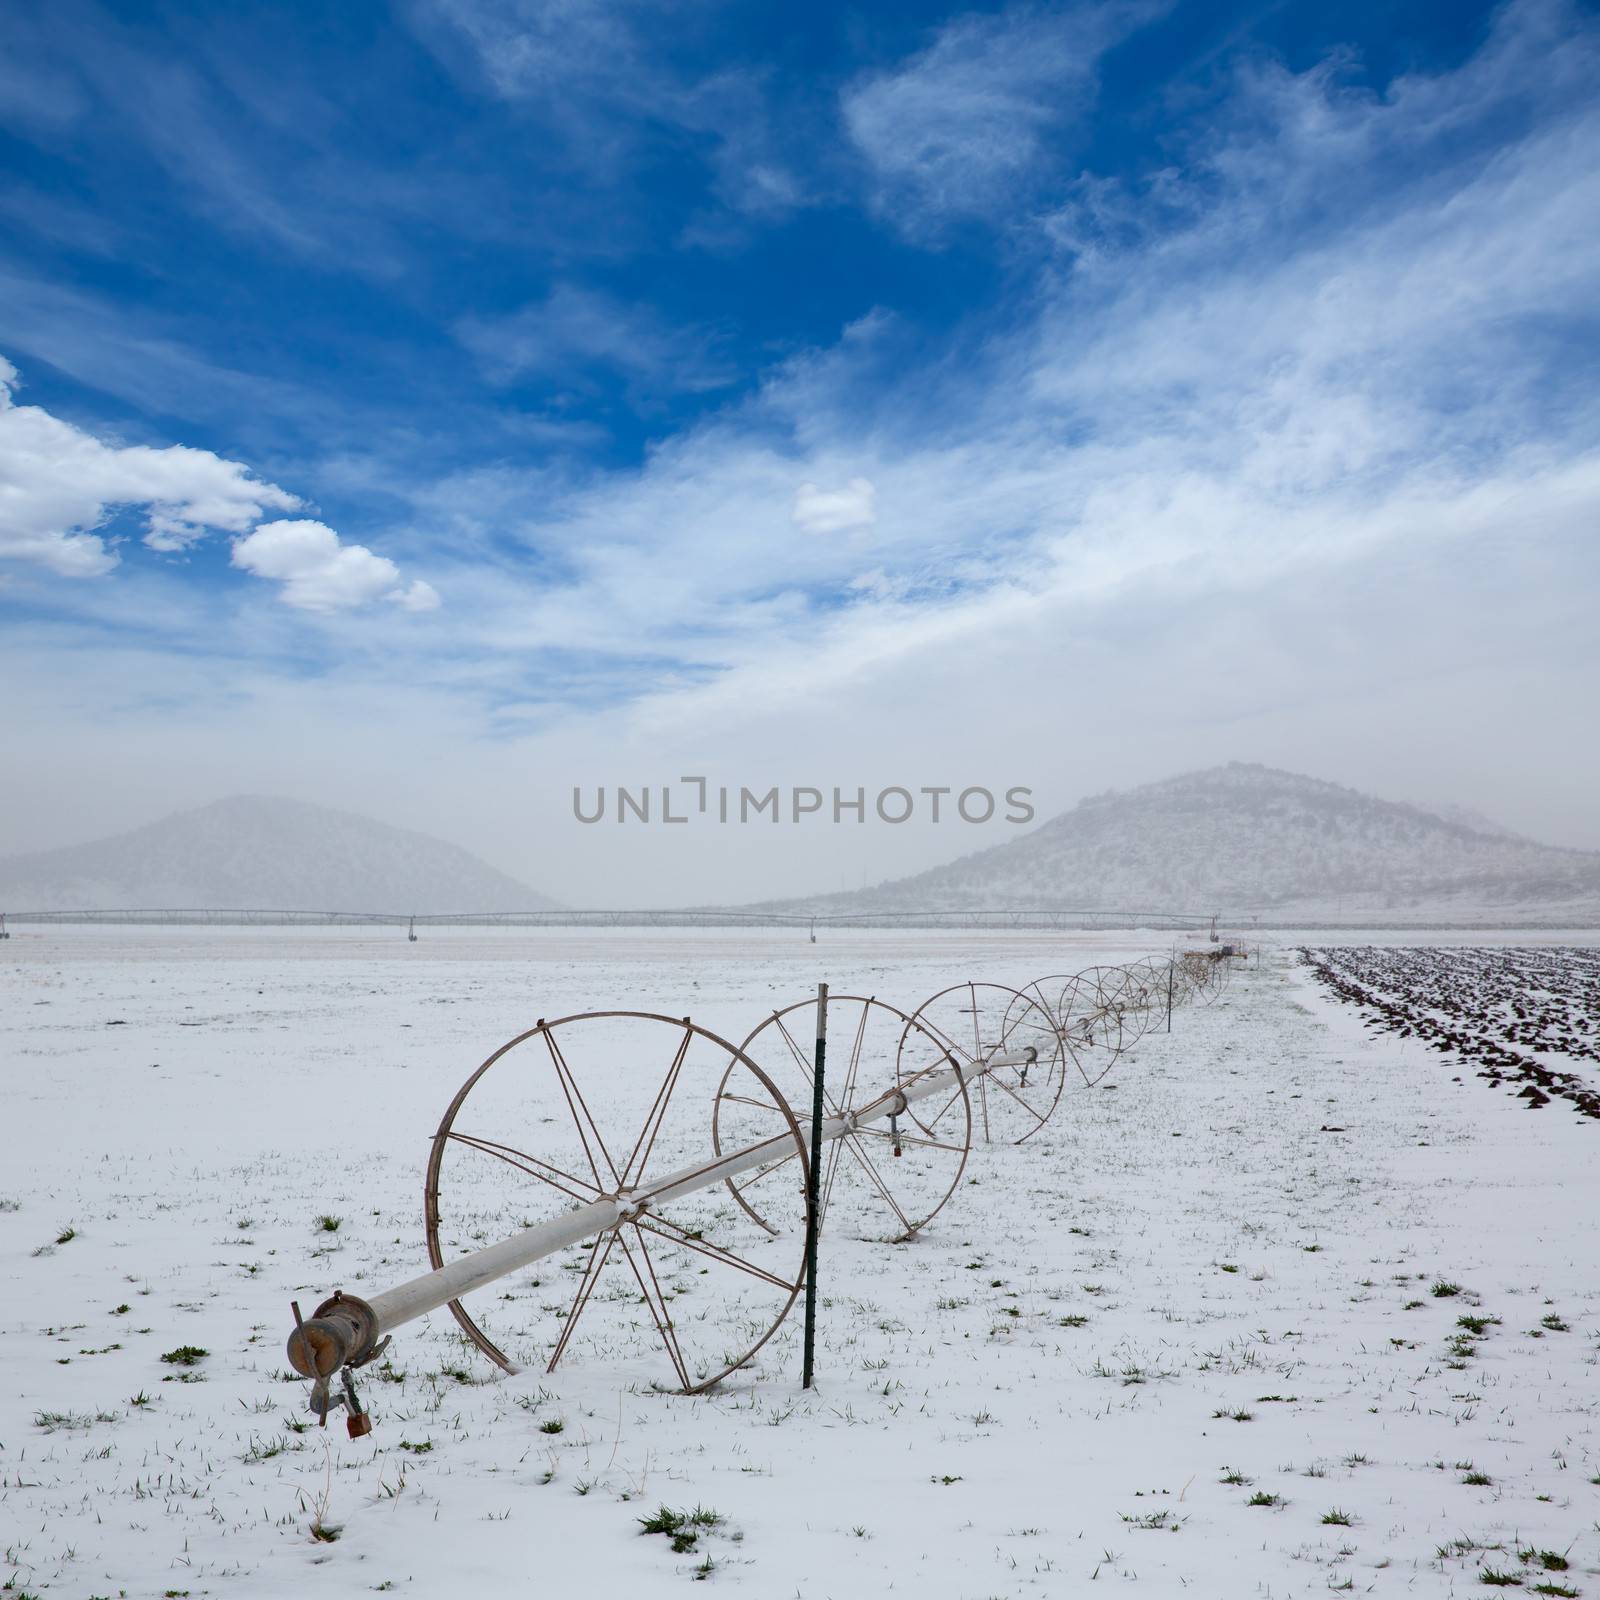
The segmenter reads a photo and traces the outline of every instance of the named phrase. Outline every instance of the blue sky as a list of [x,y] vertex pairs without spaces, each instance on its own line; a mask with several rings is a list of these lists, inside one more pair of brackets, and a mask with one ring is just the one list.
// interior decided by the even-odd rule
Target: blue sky
[[[5,225],[9,346],[27,365],[31,400],[164,443],[175,436],[272,470],[314,472],[333,446],[364,456],[387,444],[418,474],[528,458],[530,439],[591,465],[636,464],[647,447],[747,393],[784,358],[833,344],[852,322],[889,311],[905,323],[901,370],[952,336],[976,341],[1015,324],[1047,247],[1028,224],[1071,202],[1084,177],[1137,182],[1183,158],[1249,65],[1303,72],[1335,66],[1345,92],[1380,92],[1396,73],[1453,68],[1483,44],[1492,12],[1483,6],[1293,8],[1141,5],[974,11],[923,6],[832,8],[441,4],[13,8],[6,21]],[[384,509],[327,485],[318,503],[380,529]],[[435,425],[420,431],[407,396],[427,391]],[[84,349],[113,339],[121,361]]]
[[[1589,757],[1530,796],[1481,730],[1538,706],[1538,741],[1561,740],[1596,686],[1582,597],[1594,583],[1597,25],[1583,5],[1225,6],[1175,3],[843,8],[423,0],[389,6],[60,4],[0,12],[0,432],[0,607],[11,696],[6,733],[33,773],[12,794],[14,848],[46,844],[240,788],[299,793],[423,825],[462,815],[502,862],[571,899],[606,872],[686,895],[723,870],[721,853],[661,862],[543,858],[572,782],[670,780],[680,767],[823,783],[889,774],[1031,784],[1050,802],[1232,756],[1272,760],[1404,797],[1467,798],[1545,835],[1600,847]],[[912,836],[862,847],[839,875],[918,865],[984,841]],[[793,866],[734,852],[729,874],[764,891]],[[1203,709],[1178,707],[1197,658],[1211,662]],[[92,775],[119,773],[114,805]]]

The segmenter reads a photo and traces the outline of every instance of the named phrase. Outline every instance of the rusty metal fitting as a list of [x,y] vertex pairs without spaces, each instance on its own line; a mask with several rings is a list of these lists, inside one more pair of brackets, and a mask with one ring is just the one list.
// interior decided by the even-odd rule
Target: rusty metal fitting
[[378,1318],[365,1300],[336,1291],[332,1297],[321,1304],[310,1319],[299,1322],[289,1337],[286,1352],[290,1366],[304,1378],[328,1378],[345,1366],[361,1364],[376,1349],[379,1333]]

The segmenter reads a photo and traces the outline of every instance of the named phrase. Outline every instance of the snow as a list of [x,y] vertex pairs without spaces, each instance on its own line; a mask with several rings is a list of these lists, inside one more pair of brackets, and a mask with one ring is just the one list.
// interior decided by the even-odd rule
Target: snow
[[[1329,1002],[1284,939],[1213,1002],[1181,1010],[1093,1091],[1070,1083],[1054,1122],[1023,1147],[976,1147],[953,1201],[914,1244],[883,1245],[841,1211],[823,1239],[820,1388],[800,1391],[798,1314],[756,1360],[707,1397],[660,1394],[661,1351],[642,1340],[508,1378],[466,1346],[446,1313],[400,1331],[389,1357],[405,1382],[367,1381],[373,1435],[302,1431],[306,1385],[284,1381],[289,1299],[308,1307],[337,1285],[372,1293],[426,1268],[419,1202],[428,1141],[451,1094],[488,1052],[544,1016],[623,1006],[683,1015],[734,1039],[823,980],[906,1008],[960,978],[1013,982],[1167,949],[1163,936],[926,932],[642,931],[438,932],[410,946],[397,931],[21,929],[0,950],[0,1055],[6,1138],[0,1217],[0,1579],[31,1595],[459,1593],[676,1593],[710,1555],[709,1583],[754,1596],[912,1594],[930,1600],[1077,1593],[1093,1576],[1154,1594],[1316,1596],[1351,1579],[1357,1592],[1477,1593],[1483,1564],[1593,1593],[1600,1564],[1600,1290],[1595,1125],[1558,1102],[1535,1113],[1442,1053],[1365,1030],[1355,1010]],[[721,1515],[682,1555],[638,1524],[661,1505]],[[1449,1345],[1462,1315],[1498,1318],[1464,1358]],[[1565,1552],[1570,1571],[1537,1574],[1518,1549]],[[191,1369],[159,1359],[185,1344],[210,1352]]]

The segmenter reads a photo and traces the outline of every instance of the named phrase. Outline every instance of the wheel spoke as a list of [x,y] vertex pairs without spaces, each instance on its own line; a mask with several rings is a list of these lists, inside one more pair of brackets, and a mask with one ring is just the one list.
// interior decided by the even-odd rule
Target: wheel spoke
[[606,1186],[596,1159],[595,1150],[604,1161],[613,1187],[620,1187],[617,1171],[575,1079],[550,1030],[546,1029],[543,1035],[564,1096],[571,1112],[593,1174],[596,1187],[603,1190]]
[[[948,1055],[966,1058],[966,1052],[944,1028],[936,1021],[919,1013],[912,1021],[918,1029],[931,1037],[937,1046]],[[902,1052],[906,1041],[902,1037]]]
[[639,1225],[635,1224],[631,1230],[645,1267],[643,1271],[627,1239],[618,1234],[625,1255],[683,1387],[689,1390],[691,1382],[675,1333],[670,1313]]
[[857,1083],[866,1027],[870,1012],[870,1005],[862,1005],[846,1077],[845,1088],[839,1102],[841,1106],[847,1108],[853,1103],[855,1087]]
[[959,1083],[955,1091],[934,1116],[930,1118],[924,1118],[912,1112],[913,1119],[930,1134],[935,1130],[952,1107],[963,1099],[963,1091],[966,1086],[964,1082]]
[[[773,1019],[786,1043],[802,1076],[806,1090],[814,1092],[813,1072],[814,1061],[806,1057],[800,1046],[789,1031],[781,1013],[775,1014]],[[826,1114],[836,1116],[841,1114],[841,1102],[835,1097],[830,1095],[824,1081],[824,1102]]]
[[825,1218],[831,1199],[831,1195],[838,1168],[843,1139],[831,1140],[827,1160],[827,1165],[819,1198],[819,1227],[822,1218]]
[[514,1168],[538,1179],[580,1201],[587,1202],[596,1198],[600,1192],[597,1187],[546,1162],[503,1144],[452,1129],[447,1137],[503,1161]]
[[758,1100],[748,1096],[730,1093],[725,1091],[719,1096],[721,1100],[750,1106],[782,1116],[777,1106],[770,1101]]
[[590,1256],[556,1346],[546,1370],[553,1372],[565,1349],[617,1238],[617,1231],[613,1229],[595,1239]]
[[1080,1059],[1077,1051],[1063,1035],[1062,1042],[1062,1048],[1065,1053],[1072,1061],[1075,1067],[1086,1086],[1093,1086],[1093,1082]]
[[863,1168],[869,1180],[892,1210],[908,1234],[913,1230],[913,1225],[902,1210],[875,1165],[859,1146],[852,1135],[846,1135],[838,1142],[848,1145],[851,1154]]
[[780,1034],[809,1086],[812,1062],[807,1060],[799,1045],[790,1032],[781,1013],[775,1013],[772,1020],[776,1024]]
[[940,1045],[936,1040],[929,1039],[932,1049],[938,1052],[934,1059],[923,1065],[907,1070],[904,1065],[904,1049],[897,1064],[895,1088],[901,1092],[934,1073],[957,1070],[959,1066],[956,1056],[946,1047]]
[[693,1035],[685,1020],[683,1036],[621,1176],[619,1187],[625,1187],[640,1181],[664,1119],[670,1099],[675,1088]]
[[[835,1115],[842,1114],[841,1107],[848,1107],[852,1101],[870,1005],[862,1005],[846,1077],[843,1095],[835,1104]],[[827,1170],[820,1198],[820,1215],[825,1217],[831,1202],[831,1196],[840,1163],[841,1146],[844,1139],[833,1140],[828,1156]]]
[[799,1151],[793,1151],[770,1166],[762,1169],[745,1184],[737,1184],[732,1179],[728,1180],[731,1188],[741,1195],[769,1176],[779,1170],[789,1162],[798,1159]]
[[[995,1077],[994,1084],[996,1089],[1008,1095],[1033,1116],[1038,1124],[1042,1126],[1048,1117],[1048,1113],[1041,1115],[1032,1105],[999,1079]],[[988,1082],[988,1075],[984,1081]]]
[[1061,1031],[1055,1024],[1030,1020],[1026,1013],[1010,1028],[1009,1033],[1013,1033],[1020,1029],[1023,1029],[1049,1035],[1054,1037]]
[[767,1282],[787,1292],[792,1292],[796,1286],[725,1248],[693,1234],[658,1213],[652,1213],[638,1220],[636,1227],[656,1234],[669,1242],[694,1251]]
[[920,1136],[902,1133],[897,1136],[885,1128],[861,1126],[854,1130],[859,1134],[878,1138],[900,1144],[946,1150],[960,1154],[965,1152],[962,1146]]

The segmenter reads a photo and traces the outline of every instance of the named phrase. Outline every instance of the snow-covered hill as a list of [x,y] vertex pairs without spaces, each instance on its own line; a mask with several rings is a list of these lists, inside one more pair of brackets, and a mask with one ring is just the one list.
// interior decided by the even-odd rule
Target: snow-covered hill
[[538,910],[555,904],[465,850],[425,834],[398,829],[365,817],[282,798],[239,796],[174,815],[128,833],[87,844],[0,859],[0,911],[167,908],[315,909],[431,913],[470,910]]
[[1278,922],[1379,917],[1385,920],[1507,920],[1587,924],[1600,921],[1600,853],[1553,848],[1405,804],[1384,801],[1335,784],[1254,764],[1234,763],[1133,789],[1093,796],[1020,838],[928,871],[866,890],[794,903],[797,908],[843,910],[995,907],[1217,911],[1233,917],[1253,913]]

